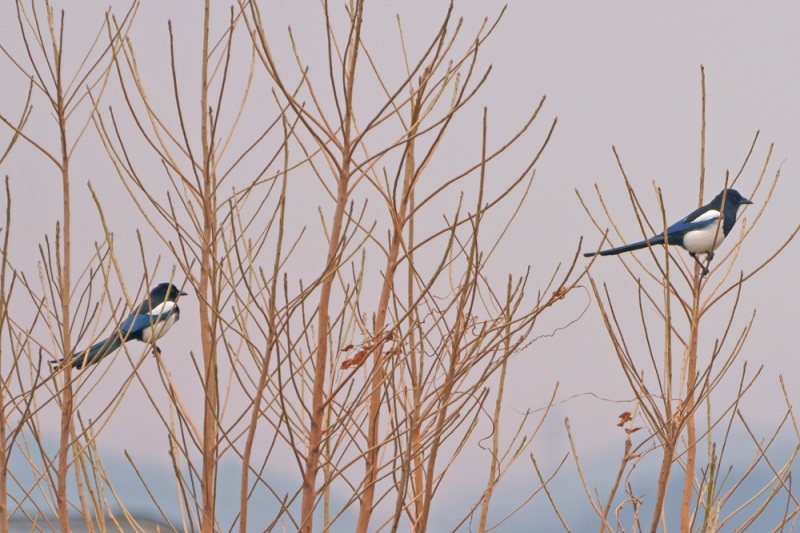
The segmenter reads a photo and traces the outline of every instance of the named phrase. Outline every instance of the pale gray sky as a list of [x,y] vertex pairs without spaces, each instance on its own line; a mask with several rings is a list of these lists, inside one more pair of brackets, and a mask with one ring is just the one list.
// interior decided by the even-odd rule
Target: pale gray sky
[[[629,178],[656,221],[659,209],[651,184],[661,187],[669,223],[696,208],[700,153],[700,66],[705,65],[707,98],[706,201],[723,188],[725,171],[737,172],[757,131],[761,134],[752,159],[736,186],[745,196],[751,195],[770,143],[776,143],[766,178],[770,179],[780,165],[782,178],[770,207],[742,249],[736,268],[748,271],[768,257],[800,221],[800,212],[790,199],[798,195],[800,46],[797,30],[800,5],[790,2],[764,4],[672,2],[667,5],[627,2],[511,1],[500,25],[481,52],[479,65],[493,64],[492,74],[459,128],[465,138],[452,141],[453,166],[461,164],[459,150],[477,149],[482,105],[489,108],[490,139],[498,143],[513,132],[544,94],[548,97],[525,151],[519,148],[492,171],[498,176],[516,174],[546,133],[549,122],[558,117],[557,129],[538,166],[531,199],[493,261],[497,280],[531,266],[535,288],[543,284],[556,264],[569,262],[582,235],[586,250],[597,246],[600,236],[579,204],[575,188],[603,218],[593,187],[597,183],[627,240],[641,237],[611,147],[615,145]],[[610,480],[606,466],[617,461],[624,437],[614,423],[631,396],[594,303],[588,302],[588,292],[578,291],[542,319],[536,334],[547,335],[587,311],[575,324],[551,338],[543,338],[513,360],[514,370],[508,385],[509,427],[514,413],[543,407],[557,381],[559,401],[531,449],[550,471],[569,450],[562,419],[569,417],[592,483],[606,490]],[[799,250],[796,242],[744,288],[734,328],[741,328],[756,309],[755,325],[736,365],[765,369],[741,407],[750,424],[765,433],[775,426],[782,401],[777,377],[783,375],[791,395],[800,383],[795,334],[800,319],[795,306],[800,288],[794,279]],[[90,125],[73,167],[77,263],[85,262],[102,234],[85,182],[90,180],[107,209],[108,221],[126,260],[124,275],[136,281],[142,272],[135,231],[141,230],[146,245],[162,255],[161,276],[169,277],[169,254],[138,215]],[[143,2],[130,33],[154,103],[174,120],[168,64],[167,19],[172,19],[181,71],[186,78],[186,101],[194,99],[202,12],[198,1]],[[0,172],[10,177],[14,197],[13,260],[32,279],[36,279],[37,245],[50,234],[60,211],[60,183],[56,174],[30,147],[21,142]],[[400,13],[412,52],[429,39],[446,9],[447,2],[374,2],[366,6],[365,42],[387,65],[396,62],[401,73],[394,14]],[[155,443],[140,418],[146,401],[139,385],[133,385],[97,442],[110,458],[126,450],[154,470],[167,463],[165,442]],[[317,2],[302,1],[268,6],[276,43],[286,44],[286,26],[292,26],[305,62],[323,69],[325,57],[314,53],[323,45]],[[599,283],[607,283],[632,344],[645,348],[638,321],[636,288],[617,258],[599,258],[591,271]],[[106,4],[63,2],[67,12],[68,59],[74,62],[99,25]],[[195,299],[182,299],[183,319],[160,345],[166,355],[198,350]],[[5,57],[1,57],[0,113],[17,117],[27,83]],[[535,474],[523,458],[496,499],[514,508],[534,486]],[[464,37],[472,36],[484,17],[495,18],[503,3],[459,0],[454,11],[465,23]],[[577,490],[572,463],[556,483],[565,508],[584,514],[590,509]],[[0,43],[15,54],[22,50],[13,6],[0,7]],[[53,123],[44,102],[37,102],[29,131],[37,138],[53,141]],[[113,394],[130,368],[120,357],[96,393],[99,402]],[[546,524],[556,524],[541,495],[514,518],[519,527],[542,515]],[[465,505],[458,489],[476,475],[467,468],[455,473],[443,496],[455,509]],[[728,305],[721,305],[702,329],[708,347],[720,333]],[[197,401],[193,368],[177,378]],[[112,89],[101,107],[123,111],[118,91]],[[140,164],[161,180],[160,165],[148,155]],[[215,17],[226,21],[230,3],[214,2]],[[758,209],[768,191],[764,185],[752,199]],[[44,414],[57,436],[56,410]],[[726,391],[735,391],[737,370],[732,371]],[[447,516],[437,516],[434,523],[448,528]],[[110,2],[119,16],[127,3]],[[757,210],[749,208],[744,217],[751,221]],[[483,452],[475,447],[463,459]]]

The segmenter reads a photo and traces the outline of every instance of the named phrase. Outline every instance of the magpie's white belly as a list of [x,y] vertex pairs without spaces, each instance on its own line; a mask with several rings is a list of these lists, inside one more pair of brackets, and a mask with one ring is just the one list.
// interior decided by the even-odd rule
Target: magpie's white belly
[[[163,337],[179,318],[179,309],[175,309],[169,314],[166,319],[156,322],[151,326],[146,327],[142,331],[142,340],[145,342],[153,342]],[[165,302],[153,308],[153,314],[156,315],[166,312],[172,311],[176,306],[173,302]]]
[[696,254],[708,253],[713,251],[718,248],[725,238],[724,232],[721,224],[713,224],[706,227],[688,232],[684,235],[683,242],[683,247],[691,253]]

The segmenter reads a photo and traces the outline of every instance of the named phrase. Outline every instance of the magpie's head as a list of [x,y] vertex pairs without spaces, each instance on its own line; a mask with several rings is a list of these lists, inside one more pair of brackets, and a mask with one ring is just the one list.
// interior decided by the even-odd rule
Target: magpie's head
[[187,293],[182,291],[175,286],[168,282],[164,282],[159,284],[150,291],[150,301],[154,303],[158,303],[166,301],[175,301],[180,295],[187,295]]
[[727,206],[737,207],[741,205],[752,204],[753,202],[746,198],[742,196],[739,192],[734,189],[728,189],[720,193],[720,197],[724,195],[725,197],[725,202]]

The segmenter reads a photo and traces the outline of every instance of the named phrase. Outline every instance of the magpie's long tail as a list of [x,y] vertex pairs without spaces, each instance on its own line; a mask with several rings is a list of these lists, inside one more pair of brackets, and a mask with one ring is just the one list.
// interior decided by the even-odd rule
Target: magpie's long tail
[[[106,356],[120,347],[124,343],[118,334],[100,341],[92,345],[89,349],[74,353],[70,359],[71,366],[77,369],[96,363]],[[57,361],[51,361],[51,364],[55,370],[61,368],[66,364],[68,357]]]
[[586,257],[591,257],[597,255],[605,256],[618,254],[628,252],[645,248],[649,246],[656,246],[664,243],[663,235],[657,235],[645,241],[641,241],[618,247],[597,252],[588,252],[583,255]]

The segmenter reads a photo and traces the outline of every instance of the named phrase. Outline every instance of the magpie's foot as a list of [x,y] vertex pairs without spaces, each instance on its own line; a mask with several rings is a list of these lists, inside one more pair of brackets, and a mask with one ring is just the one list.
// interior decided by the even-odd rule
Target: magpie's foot
[[709,270],[708,267],[710,263],[710,259],[707,259],[705,264],[698,258],[696,254],[690,254],[697,264],[697,265],[701,267],[701,271],[700,276],[702,278],[709,274]]
[[161,355],[161,350],[157,345],[153,345],[152,355],[154,356]]

